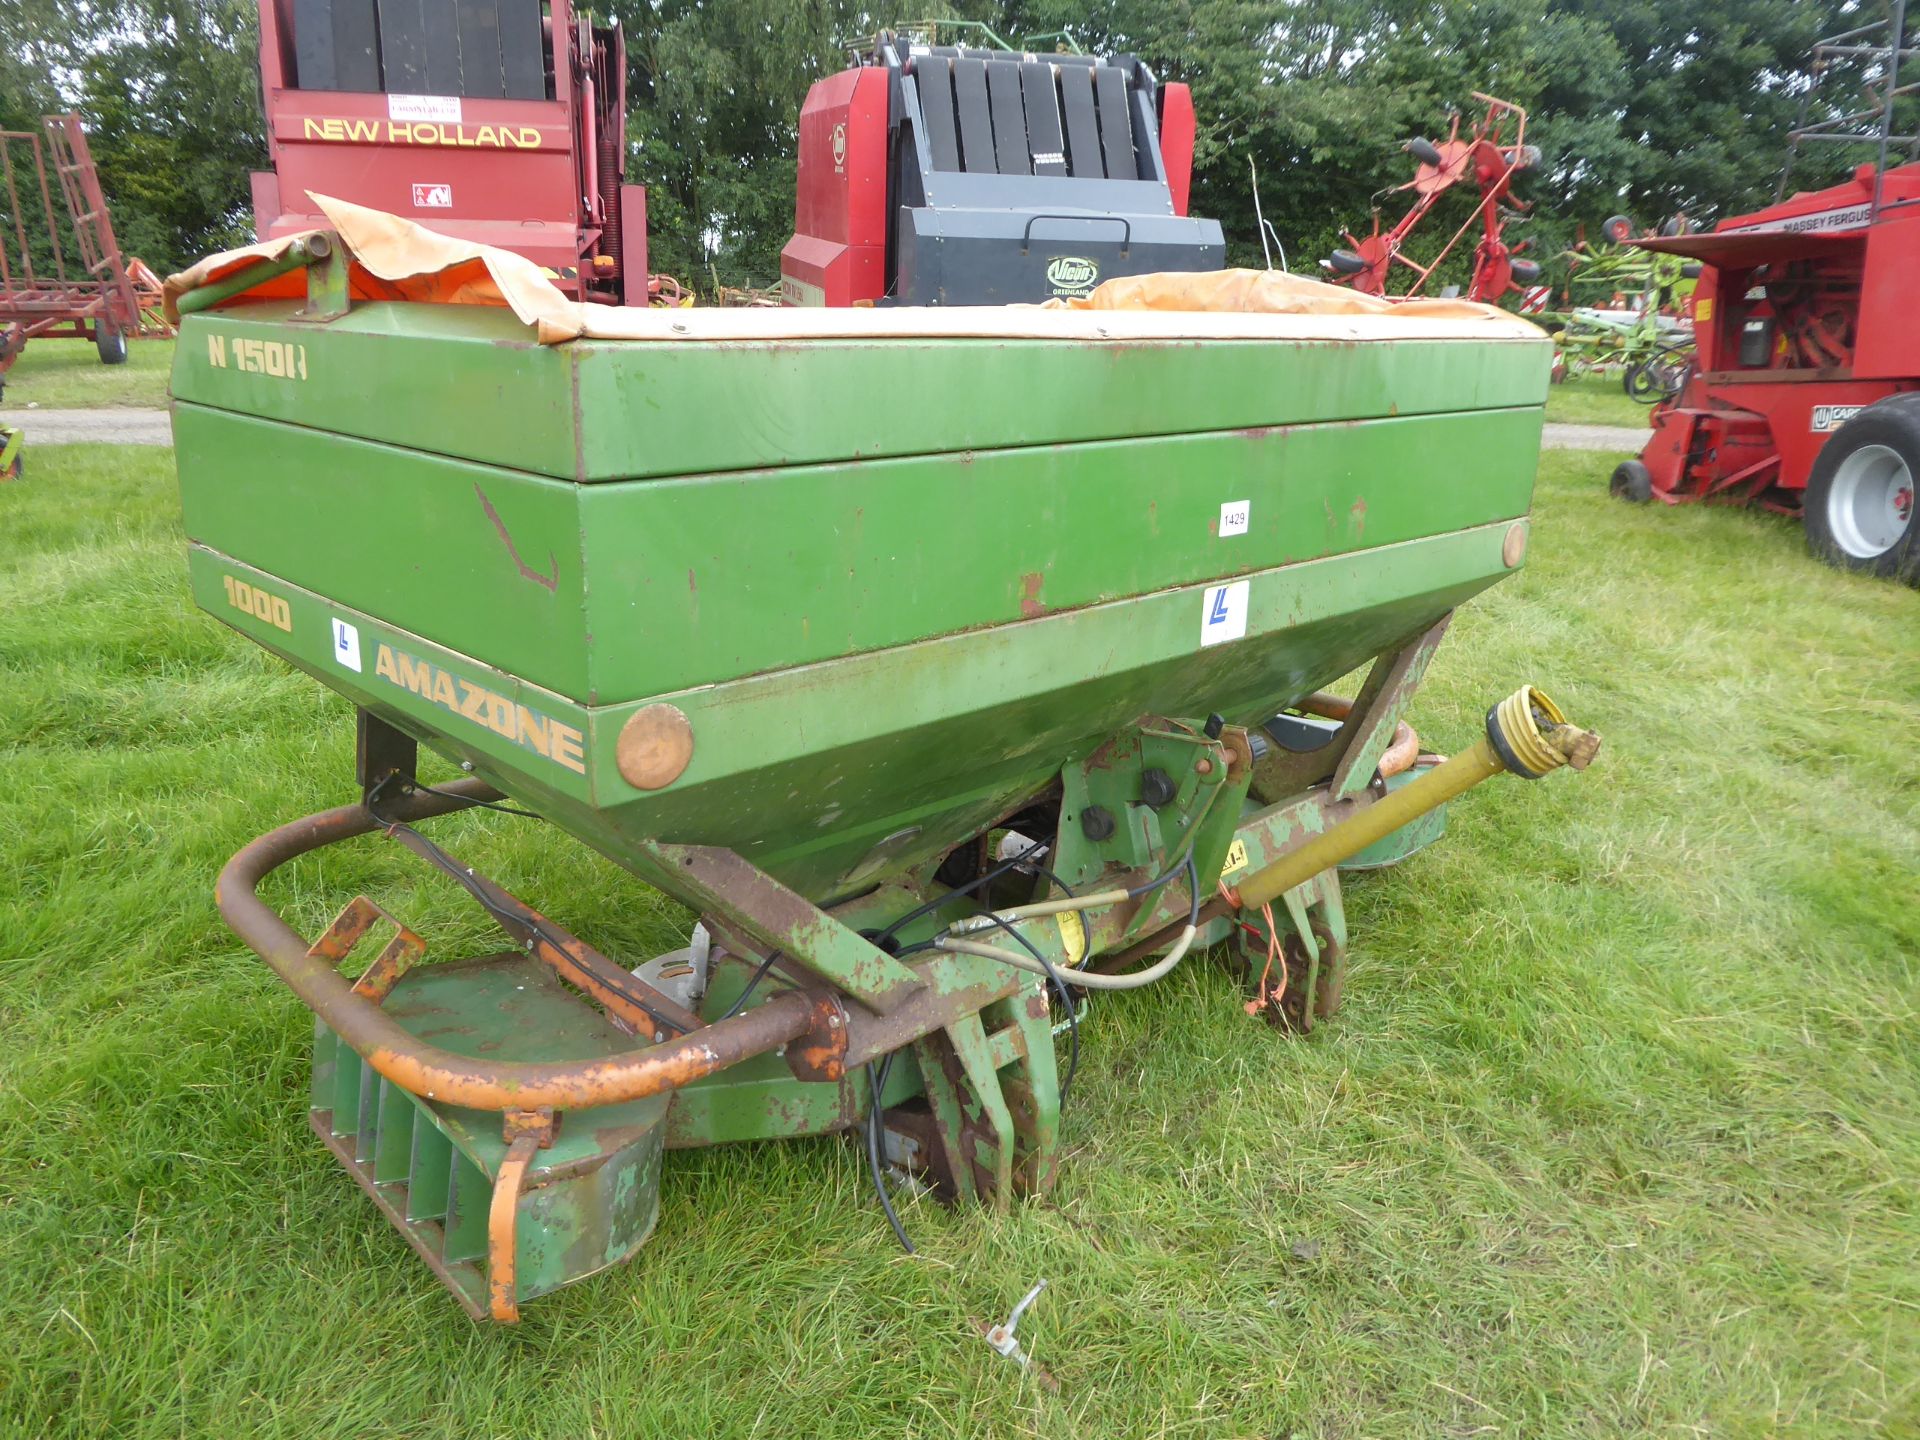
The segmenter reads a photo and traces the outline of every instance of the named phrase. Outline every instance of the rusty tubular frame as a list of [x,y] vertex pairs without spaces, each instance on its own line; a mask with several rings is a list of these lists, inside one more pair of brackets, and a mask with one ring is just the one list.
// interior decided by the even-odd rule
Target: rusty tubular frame
[[[379,830],[383,824],[357,803],[308,816],[264,834],[233,855],[216,883],[216,903],[227,924],[324,1023],[386,1079],[419,1097],[491,1111],[540,1108],[577,1109],[620,1103],[664,1093],[804,1037],[845,1034],[846,1018],[837,1000],[824,992],[788,991],[736,1016],[674,1039],[616,1057],[561,1063],[485,1061],[423,1043],[362,995],[329,963],[309,955],[309,945],[256,891],[261,881],[275,869],[318,848]],[[451,784],[442,795],[417,794],[394,806],[398,819],[422,819],[454,812],[498,794],[480,781]]]

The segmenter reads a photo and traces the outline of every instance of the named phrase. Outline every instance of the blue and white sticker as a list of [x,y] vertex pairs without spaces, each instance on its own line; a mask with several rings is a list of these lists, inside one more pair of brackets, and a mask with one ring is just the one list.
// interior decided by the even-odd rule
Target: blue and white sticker
[[1221,503],[1217,535],[1222,538],[1246,534],[1250,526],[1250,500],[1241,500]]
[[362,664],[359,635],[356,627],[341,619],[335,617],[332,621],[333,655],[336,661],[348,669],[358,672],[362,671]]
[[1204,647],[1243,638],[1246,634],[1248,619],[1249,581],[1241,580],[1218,586],[1208,587],[1203,593],[1204,606],[1200,644]]

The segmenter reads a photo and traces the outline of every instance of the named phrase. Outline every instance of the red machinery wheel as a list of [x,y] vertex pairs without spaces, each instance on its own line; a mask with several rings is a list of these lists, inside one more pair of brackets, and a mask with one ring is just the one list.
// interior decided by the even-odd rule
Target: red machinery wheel
[[1920,396],[1901,395],[1875,403],[1844,424],[1825,444],[1813,465],[1804,498],[1803,523],[1809,550],[1830,565],[1920,585],[1920,505],[1916,505],[1916,477],[1920,477]]

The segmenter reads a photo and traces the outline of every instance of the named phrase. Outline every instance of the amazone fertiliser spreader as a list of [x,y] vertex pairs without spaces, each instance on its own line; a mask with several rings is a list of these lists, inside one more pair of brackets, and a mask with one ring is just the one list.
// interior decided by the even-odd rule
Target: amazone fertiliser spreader
[[[653,1229],[666,1149],[852,1131],[886,1201],[886,1168],[915,1173],[947,1198],[997,1201],[1050,1186],[1060,1149],[1060,1067],[1087,994],[1180,984],[1179,962],[1215,945],[1247,967],[1252,1012],[1301,1031],[1338,1003],[1346,936],[1337,866],[1388,863],[1434,836],[1441,802],[1502,769],[1530,778],[1590,760],[1597,742],[1527,686],[1486,713],[1483,737],[1449,761],[1423,754],[1402,716],[1454,609],[1522,564],[1551,346],[1524,321],[1460,301],[1397,307],[1284,276],[1165,277],[1277,313],[1081,308],[643,311],[574,304],[525,263],[339,205],[330,231],[219,258],[172,282],[185,323],[173,380],[175,434],[196,600],[358,706],[360,799],[247,844],[218,880],[225,918],[315,1014],[312,1127],[473,1315],[513,1320],[521,1302],[631,1257]],[[506,794],[697,914],[692,943],[671,955],[610,957],[448,855],[414,824]],[[330,844],[377,832],[457,878],[513,943],[477,958],[428,959],[426,938],[360,895],[315,939],[295,933],[255,892],[269,871]],[[418,779],[422,743],[471,775],[431,790]],[[1350,702],[1315,690],[1371,664]]]

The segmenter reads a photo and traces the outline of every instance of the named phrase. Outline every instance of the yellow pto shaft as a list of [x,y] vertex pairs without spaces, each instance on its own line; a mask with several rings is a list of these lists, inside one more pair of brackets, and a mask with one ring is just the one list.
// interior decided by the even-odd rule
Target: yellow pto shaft
[[1504,770],[1534,780],[1564,765],[1582,771],[1598,753],[1599,736],[1568,724],[1557,706],[1542,692],[1527,685],[1494,707],[1487,715],[1486,733],[1476,744],[1254,873],[1235,888],[1242,909],[1255,909],[1346,859],[1436,807]]

